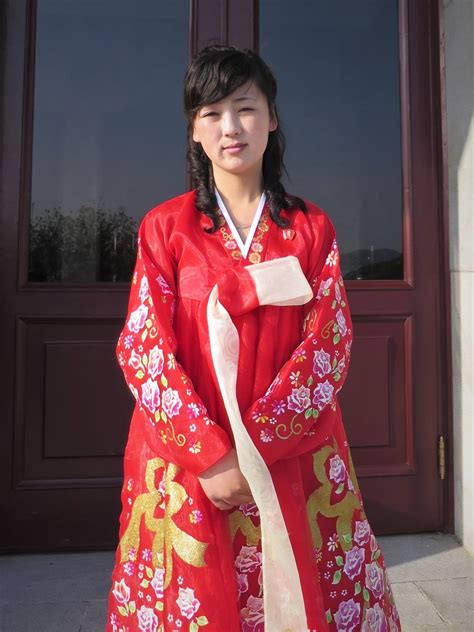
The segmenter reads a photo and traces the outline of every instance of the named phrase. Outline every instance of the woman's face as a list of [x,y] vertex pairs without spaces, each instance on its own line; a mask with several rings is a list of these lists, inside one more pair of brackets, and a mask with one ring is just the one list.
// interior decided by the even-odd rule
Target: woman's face
[[[213,166],[214,174],[219,170],[236,174],[242,174],[250,171],[262,169],[263,155],[268,142],[268,134],[277,128],[277,122],[271,117],[266,98],[255,83],[248,81],[228,96],[212,104],[202,106],[195,116],[193,127],[193,141],[201,143],[203,150],[211,161]],[[231,145],[241,145],[233,149]]]

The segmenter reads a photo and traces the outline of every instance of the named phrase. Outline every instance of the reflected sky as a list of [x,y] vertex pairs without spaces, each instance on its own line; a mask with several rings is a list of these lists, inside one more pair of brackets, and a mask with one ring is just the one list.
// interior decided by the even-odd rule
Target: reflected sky
[[276,74],[279,88],[278,102],[279,110],[288,144],[286,164],[292,179],[283,181],[289,192],[307,197],[324,209],[334,221],[341,249],[346,252],[362,249],[391,249],[402,252],[402,195],[398,23],[397,0],[327,0],[288,2],[284,0],[260,0],[260,53]]
[[186,184],[185,159],[185,128],[182,110],[182,83],[187,63],[188,1],[158,2],[154,0],[38,0],[35,81],[32,199],[35,213],[59,205],[64,212],[75,212],[81,205],[125,207],[128,213],[139,218],[154,205],[185,190]]

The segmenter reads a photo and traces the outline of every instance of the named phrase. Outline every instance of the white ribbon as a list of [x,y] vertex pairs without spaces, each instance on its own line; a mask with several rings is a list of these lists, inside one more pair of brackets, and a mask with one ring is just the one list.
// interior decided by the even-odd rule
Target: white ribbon
[[[210,294],[207,307],[207,316],[212,358],[225,408],[232,428],[240,468],[248,483],[260,514],[262,545],[263,590],[265,629],[271,632],[306,632],[308,628],[302,591],[297,566],[277,495],[269,470],[247,431],[243,423],[236,394],[239,347],[238,333],[228,312],[218,300],[218,289],[215,285]],[[311,300],[313,294],[296,257],[289,256],[245,267],[255,282],[260,305],[301,305]]]

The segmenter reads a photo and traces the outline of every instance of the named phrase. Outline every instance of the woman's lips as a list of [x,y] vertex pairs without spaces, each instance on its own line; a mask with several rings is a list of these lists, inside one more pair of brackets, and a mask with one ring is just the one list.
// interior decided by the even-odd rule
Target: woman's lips
[[242,145],[232,147],[232,146],[224,148],[227,151],[232,154],[236,154],[243,150],[247,145],[246,144],[242,144]]

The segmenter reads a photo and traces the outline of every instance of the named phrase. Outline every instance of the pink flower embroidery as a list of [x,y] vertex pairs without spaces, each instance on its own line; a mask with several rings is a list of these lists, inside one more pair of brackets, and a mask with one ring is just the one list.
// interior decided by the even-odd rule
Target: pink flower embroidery
[[333,396],[334,388],[332,384],[327,380],[323,383],[319,383],[314,390],[313,402],[319,410],[322,410],[328,402],[330,402]]
[[256,546],[242,546],[241,550],[239,554],[235,560],[235,565],[239,573],[249,573],[254,571],[261,566],[261,560],[262,556],[261,552],[258,552]]
[[143,604],[137,612],[139,630],[143,632],[156,632],[157,630],[159,621],[157,616],[154,612],[152,608],[148,608],[145,606]]
[[384,612],[379,603],[376,603],[373,608],[368,608],[366,612],[366,617],[361,629],[361,632],[389,632],[388,623]]
[[140,305],[137,309],[132,312],[128,321],[127,325],[129,330],[134,333],[138,333],[144,326],[148,313],[148,307],[144,305]]
[[149,355],[148,366],[148,373],[154,378],[162,373],[164,365],[164,357],[163,352],[158,346],[154,346]]
[[297,389],[292,389],[292,393],[287,398],[288,404],[288,408],[295,411],[296,413],[300,413],[304,411],[311,406],[310,389],[305,387],[306,386],[302,386]]
[[137,370],[142,366],[141,357],[133,348],[132,351],[128,364],[134,369]]
[[349,600],[340,602],[337,613],[334,616],[338,632],[352,632],[359,625],[360,619],[360,604],[356,603],[353,598]]
[[247,601],[246,607],[242,608],[241,612],[242,632],[263,632],[264,628],[263,599],[258,597],[250,596]]
[[330,373],[331,371],[331,361],[330,354],[323,349],[314,351],[313,368],[313,372],[317,374],[321,378]]
[[338,484],[342,482],[346,479],[346,468],[344,462],[339,455],[336,455],[330,459],[329,464],[330,462],[329,478]]
[[130,597],[130,588],[126,584],[124,578],[119,582],[115,582],[113,591],[112,591],[115,598],[121,605],[129,601]]
[[347,552],[344,567],[344,572],[352,581],[361,571],[365,556],[365,549],[355,546]]
[[156,568],[154,574],[152,581],[151,579],[151,584],[155,592],[157,599],[163,599],[163,590],[164,582],[165,568]]
[[171,417],[175,416],[178,414],[182,404],[178,391],[174,390],[168,387],[162,394],[162,403],[163,409],[168,416]]
[[357,544],[361,546],[368,543],[371,535],[371,530],[368,521],[364,520],[365,521],[356,521],[355,524],[354,540]]
[[370,563],[365,566],[366,584],[367,588],[373,593],[374,597],[378,600],[382,598],[384,591],[384,572],[382,568],[375,562]]
[[180,610],[182,616],[186,617],[189,621],[193,618],[200,606],[200,602],[194,595],[194,590],[190,588],[184,589],[180,587],[179,590],[179,594],[176,602]]
[[316,298],[318,300],[320,300],[323,295],[326,296],[329,294],[329,289],[333,282],[333,280],[331,277],[326,280],[322,280],[320,284]]
[[237,574],[237,584],[240,595],[241,594],[248,591],[248,575],[244,573],[245,574]]
[[143,405],[147,407],[152,414],[156,411],[160,404],[160,391],[158,386],[156,382],[149,378],[146,383],[142,384],[142,393],[141,400]]
[[147,280],[146,276],[143,276],[141,280],[139,292],[139,297],[142,303],[146,301],[146,299],[150,296],[148,280]]
[[347,328],[346,321],[341,309],[339,309],[336,313],[336,320],[339,327],[339,329],[341,336],[345,336],[347,332]]

